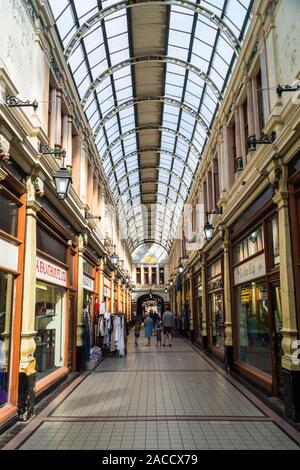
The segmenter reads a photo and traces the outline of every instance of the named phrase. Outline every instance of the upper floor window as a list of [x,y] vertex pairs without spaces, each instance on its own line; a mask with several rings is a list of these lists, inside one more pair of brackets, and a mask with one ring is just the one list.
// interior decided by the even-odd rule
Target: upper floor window
[[149,269],[150,268],[146,267],[144,269],[144,284],[149,284]]
[[10,196],[10,193],[3,188],[0,188],[0,229],[9,234],[15,237],[17,236],[18,220],[18,206],[13,195]]
[[141,284],[141,269],[142,268],[138,267],[136,269],[136,282],[137,284]]
[[244,261],[250,257],[260,252],[264,249],[263,230],[262,225],[260,227],[253,231],[245,238],[234,247],[234,265],[238,264]]
[[165,280],[164,267],[160,267],[159,270],[159,284],[164,284],[165,282]]
[[157,272],[156,267],[152,267],[151,274],[151,278],[152,284],[156,284],[157,282]]

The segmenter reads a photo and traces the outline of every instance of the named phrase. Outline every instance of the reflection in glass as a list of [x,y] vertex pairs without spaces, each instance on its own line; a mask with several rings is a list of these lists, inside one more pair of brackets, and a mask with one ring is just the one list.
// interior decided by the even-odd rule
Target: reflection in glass
[[237,287],[237,312],[238,324],[239,346],[239,359],[266,373],[271,374],[270,332],[269,331],[268,317],[267,296],[266,283],[262,282],[256,282],[243,286]]
[[4,405],[8,401],[9,379],[9,363],[10,341],[11,324],[13,301],[13,288],[14,280],[13,275],[4,272],[0,272],[0,406]]
[[221,292],[215,292],[209,295],[210,303],[210,316],[211,320],[212,340],[212,344],[217,347],[224,348],[224,330],[223,307],[223,300]]
[[44,377],[63,365],[63,348],[62,350],[63,330],[62,323],[63,321],[64,289],[56,286],[46,284],[38,283],[36,291],[36,300],[35,329],[37,332],[35,339],[36,343],[36,350],[35,355],[37,363],[37,379]]

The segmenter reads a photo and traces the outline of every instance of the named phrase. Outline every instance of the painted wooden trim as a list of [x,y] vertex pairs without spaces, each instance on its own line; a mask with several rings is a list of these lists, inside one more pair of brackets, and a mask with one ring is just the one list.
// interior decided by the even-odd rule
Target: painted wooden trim
[[57,381],[64,377],[68,375],[68,367],[62,367],[45,377],[36,382],[36,396],[38,396],[41,394]]

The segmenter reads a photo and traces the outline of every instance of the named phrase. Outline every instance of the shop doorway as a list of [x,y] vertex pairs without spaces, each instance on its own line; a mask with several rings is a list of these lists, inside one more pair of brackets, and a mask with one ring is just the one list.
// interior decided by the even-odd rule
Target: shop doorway
[[283,352],[281,345],[282,341],[282,335],[281,331],[282,327],[282,313],[281,306],[280,287],[279,282],[270,285],[270,306],[271,310],[272,330],[272,351],[273,373],[273,395],[282,398],[283,396],[283,388],[282,369],[281,364],[282,360]]

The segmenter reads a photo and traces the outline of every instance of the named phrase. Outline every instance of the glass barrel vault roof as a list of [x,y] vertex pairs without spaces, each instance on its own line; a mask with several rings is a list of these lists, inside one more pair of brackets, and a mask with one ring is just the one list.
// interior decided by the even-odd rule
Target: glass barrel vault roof
[[[221,99],[223,95],[249,21],[253,0],[203,0],[195,2],[183,1],[134,0],[118,2],[111,0],[49,0],[57,29],[85,112],[93,133],[98,151],[113,195],[117,203],[121,200],[125,211],[129,244],[132,250],[149,238],[143,210],[139,209],[142,203],[141,180],[139,156],[145,149],[139,148],[138,133],[148,131],[138,125],[135,108],[142,105],[142,101],[157,101],[162,103],[161,123],[157,130],[160,134],[160,146],[154,150],[159,154],[159,164],[157,168],[156,193],[156,206],[151,239],[169,250],[187,197]],[[127,13],[130,8],[150,8],[156,5],[164,5],[168,9],[165,51],[164,56],[133,57],[131,16]],[[143,61],[165,63],[163,87],[163,96],[146,96],[138,100],[135,95],[134,76],[134,65]],[[166,235],[163,221],[170,218]],[[151,130],[151,114],[148,124]]]

